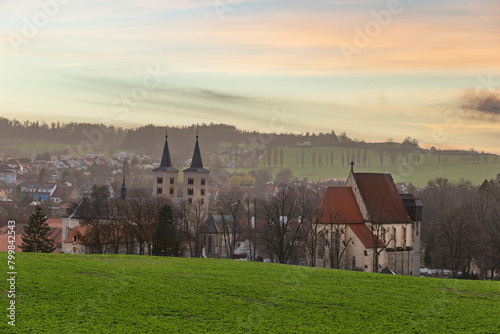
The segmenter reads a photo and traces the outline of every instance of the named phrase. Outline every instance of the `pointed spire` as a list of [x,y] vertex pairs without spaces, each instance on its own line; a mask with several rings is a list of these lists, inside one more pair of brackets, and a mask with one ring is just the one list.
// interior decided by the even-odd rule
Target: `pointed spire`
[[191,168],[203,168],[203,165],[200,151],[199,147],[198,138],[198,132],[196,136],[196,141],[193,156],[191,166]]
[[121,190],[121,199],[126,199],[127,191],[126,183],[125,180],[125,176],[123,176],[123,180]]
[[169,151],[168,142],[168,129],[167,127],[166,131],[164,148],[162,158],[160,167],[172,167],[172,164]]
[[153,170],[154,171],[163,171],[174,172],[178,172],[178,170],[172,167],[172,162],[170,156],[168,144],[168,127],[166,130],[165,137],[165,141],[164,148],[162,156],[161,163],[159,167]]
[[199,146],[198,137],[199,139],[198,132],[198,126],[197,124],[196,133],[196,141],[192,159],[190,168],[184,170],[183,172],[189,172],[206,173],[210,173],[210,171],[204,168],[203,167],[202,159]]

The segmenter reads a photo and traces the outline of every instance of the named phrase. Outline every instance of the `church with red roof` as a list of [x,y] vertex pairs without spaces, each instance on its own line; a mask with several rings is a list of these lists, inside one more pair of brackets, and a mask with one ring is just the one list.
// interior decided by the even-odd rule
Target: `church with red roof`
[[410,194],[400,194],[390,174],[380,173],[355,173],[352,164],[351,170],[344,187],[328,187],[320,205],[320,217],[317,222],[319,231],[318,248],[316,262],[317,266],[372,272],[387,272],[404,275],[419,275],[420,261],[420,222],[422,215],[422,203]]

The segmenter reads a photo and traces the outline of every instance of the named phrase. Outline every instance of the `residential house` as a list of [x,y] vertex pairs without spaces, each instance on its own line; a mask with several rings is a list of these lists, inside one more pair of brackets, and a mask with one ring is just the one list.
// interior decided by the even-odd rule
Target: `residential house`
[[27,186],[23,186],[21,189],[22,193],[30,195],[33,201],[41,201],[41,202],[49,200],[50,198],[57,188],[57,184],[28,184]]
[[16,183],[17,181],[17,173],[15,169],[10,167],[7,165],[0,165],[0,181],[2,181],[8,184]]
[[[53,253],[57,253],[61,252],[62,240],[62,219],[47,219],[46,223],[50,226],[49,238],[54,239],[54,244],[56,248]],[[28,223],[27,219],[16,219],[15,231],[16,236],[15,245],[15,252],[22,252],[22,249],[20,247],[22,244],[22,236],[24,233],[24,229]],[[8,242],[8,233],[9,229],[7,223],[0,222],[0,252],[7,252],[9,243]],[[2,221],[6,221],[6,219],[2,219]]]

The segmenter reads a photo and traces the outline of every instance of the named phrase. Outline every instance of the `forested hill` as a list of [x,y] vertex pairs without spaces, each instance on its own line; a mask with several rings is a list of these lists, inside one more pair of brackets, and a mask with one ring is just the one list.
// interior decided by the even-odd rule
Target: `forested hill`
[[[164,144],[165,127],[150,125],[129,129],[101,124],[81,123],[74,122],[66,123],[54,123],[48,124],[43,121],[27,121],[21,122],[0,117],[0,152],[11,154],[18,154],[22,152],[10,152],[6,146],[7,140],[25,140],[44,143],[48,142],[69,145],[80,145],[91,142],[93,150],[106,153],[119,150],[134,150],[138,152],[155,156],[160,154]],[[306,143],[311,146],[338,146],[359,148],[391,150],[408,151],[419,150],[417,139],[406,138],[401,144],[389,142],[385,143],[367,143],[362,140],[350,139],[345,132],[338,134],[333,130],[329,133],[281,134],[274,134],[244,131],[238,129],[231,124],[199,124],[200,144],[205,152],[216,152],[220,142],[264,147],[287,146],[296,146],[301,143]],[[173,155],[184,156],[192,151],[197,125],[178,127],[169,127],[170,148]],[[470,151],[442,151],[442,154],[471,155]],[[59,152],[47,145],[47,150],[51,153],[63,153],[64,149],[59,148]]]

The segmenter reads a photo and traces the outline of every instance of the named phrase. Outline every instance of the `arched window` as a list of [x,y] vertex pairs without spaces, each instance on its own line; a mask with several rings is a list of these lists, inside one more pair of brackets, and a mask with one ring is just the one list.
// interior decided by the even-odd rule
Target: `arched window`
[[212,248],[213,246],[212,235],[209,235],[208,238],[208,247],[207,247],[210,254],[214,253],[213,252]]
[[324,259],[325,255],[325,249],[326,241],[324,236],[323,235],[319,237],[318,244],[318,248],[317,252],[318,256],[318,259]]

